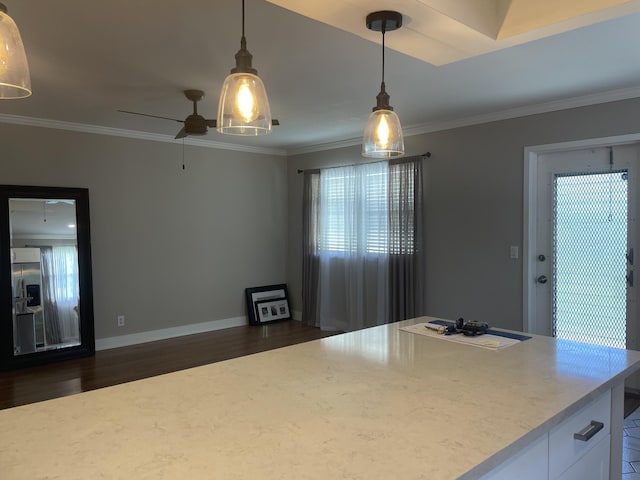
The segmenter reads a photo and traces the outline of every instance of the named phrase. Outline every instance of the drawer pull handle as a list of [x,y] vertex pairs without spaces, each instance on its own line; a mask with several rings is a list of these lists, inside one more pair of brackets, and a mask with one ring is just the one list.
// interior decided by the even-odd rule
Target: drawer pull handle
[[587,442],[598,432],[603,429],[604,425],[603,423],[598,421],[592,420],[589,425],[580,431],[574,434],[574,439],[583,441]]

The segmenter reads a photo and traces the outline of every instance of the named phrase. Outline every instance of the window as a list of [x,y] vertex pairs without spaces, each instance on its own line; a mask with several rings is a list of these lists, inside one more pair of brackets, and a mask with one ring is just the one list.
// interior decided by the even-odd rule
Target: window
[[315,229],[316,251],[330,253],[359,253],[369,255],[403,253],[412,253],[414,249],[414,182],[404,182],[405,176],[396,174],[400,166],[382,162],[377,163],[327,169],[321,172],[316,187],[319,191],[319,200],[316,204],[319,211],[312,216],[319,219],[319,225]]

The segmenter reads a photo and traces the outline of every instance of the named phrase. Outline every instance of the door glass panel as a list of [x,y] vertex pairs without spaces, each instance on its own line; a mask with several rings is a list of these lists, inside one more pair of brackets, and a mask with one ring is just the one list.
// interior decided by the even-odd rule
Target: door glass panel
[[553,321],[553,335],[560,338],[623,348],[626,346],[626,298],[627,206],[628,198],[626,169],[599,173],[577,174],[559,174],[554,176],[553,242],[554,253],[552,307]]
[[18,355],[77,346],[81,344],[79,309],[79,275],[76,228],[76,201],[71,199],[9,198],[10,220],[13,313],[14,355]]

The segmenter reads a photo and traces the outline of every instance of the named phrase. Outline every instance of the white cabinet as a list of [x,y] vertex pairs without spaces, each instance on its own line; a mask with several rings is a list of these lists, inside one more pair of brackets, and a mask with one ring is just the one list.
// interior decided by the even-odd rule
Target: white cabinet
[[[527,448],[482,477],[482,480],[505,480],[517,478],[519,480],[609,480],[611,444],[611,391],[608,391],[540,437]],[[584,440],[574,438],[574,433],[583,434]]]
[[12,263],[40,263],[40,248],[11,248],[11,259]]
[[485,476],[481,477],[481,480],[511,480],[515,479],[522,480],[546,480],[548,477],[548,434],[544,434],[527,449],[505,462]]
[[[611,410],[611,394],[608,392],[583,408],[554,428],[549,433],[549,479],[562,478],[564,472],[583,458],[595,455],[591,450],[604,438],[609,438]],[[585,431],[590,439],[580,440],[574,438],[574,433]],[[566,477],[569,478],[597,478],[593,476],[587,477]],[[608,474],[608,461],[607,463],[607,476]],[[609,452],[607,449],[607,457]]]

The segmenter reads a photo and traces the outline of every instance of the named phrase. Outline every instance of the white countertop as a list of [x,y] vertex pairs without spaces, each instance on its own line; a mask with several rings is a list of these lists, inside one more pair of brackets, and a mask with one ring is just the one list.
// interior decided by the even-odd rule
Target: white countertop
[[388,479],[392,478],[442,480],[477,477],[512,455],[599,394],[640,367],[640,353],[538,337],[495,351],[399,331],[399,326],[426,320],[422,318],[345,334],[94,391],[0,411],[0,475],[3,480],[48,478],[81,479]]

